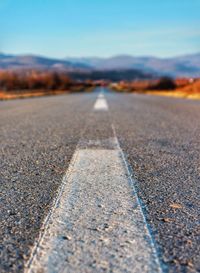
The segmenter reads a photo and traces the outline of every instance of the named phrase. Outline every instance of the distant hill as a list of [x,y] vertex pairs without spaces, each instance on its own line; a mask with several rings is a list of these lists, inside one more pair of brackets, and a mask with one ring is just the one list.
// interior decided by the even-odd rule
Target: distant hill
[[70,61],[59,59],[46,58],[46,57],[31,55],[14,55],[0,54],[0,69],[30,69],[45,69],[66,70],[70,71],[77,70],[86,70],[90,68],[87,64],[81,63],[70,62]]
[[128,71],[132,70],[136,72],[137,71],[145,74],[158,75],[166,75],[174,77],[200,77],[200,53],[196,54],[188,55],[171,58],[143,57],[137,57],[126,55],[122,55],[116,56],[109,58],[74,58],[58,59],[48,58],[40,56],[30,55],[16,55],[0,54],[0,69],[40,69],[61,70],[73,72],[79,71],[88,72],[96,70],[103,71]]
[[200,77],[200,53],[196,54],[188,55],[171,58],[144,57],[135,57],[127,55],[122,55],[116,56],[109,58],[66,58],[73,63],[79,62],[87,65],[91,66],[96,69],[101,70],[136,69],[155,74],[160,75],[168,75],[174,77],[178,76],[181,77]]
[[89,62],[89,59],[88,62],[77,59],[78,60],[53,59],[39,56],[29,55],[14,55],[0,54],[0,70],[5,70],[9,69],[17,71],[23,71],[27,69],[46,70],[60,71],[67,72],[70,77],[77,80],[101,80],[101,79],[113,81],[127,80],[140,79],[148,79],[153,77],[153,75],[144,71],[139,71],[141,70],[131,68],[131,69],[116,69],[106,70],[100,68],[98,72],[98,67],[95,67],[94,64]]

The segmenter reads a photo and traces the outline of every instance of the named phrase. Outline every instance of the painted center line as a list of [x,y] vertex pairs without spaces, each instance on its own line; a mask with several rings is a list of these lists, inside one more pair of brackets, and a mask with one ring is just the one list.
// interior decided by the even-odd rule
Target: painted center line
[[113,149],[77,149],[67,173],[63,181],[63,189],[49,218],[48,223],[28,265],[27,273],[35,273],[39,272],[48,273],[60,272],[65,273],[94,272],[128,272],[133,273],[162,272],[152,240],[143,216],[136,194],[130,186],[130,177],[124,159],[122,152],[119,147],[115,147],[118,140],[113,138]]
[[94,108],[95,111],[108,111],[108,105],[106,100],[103,94],[99,94],[99,95],[95,103]]
[[[65,176],[63,179],[59,193],[42,227],[38,241],[36,242],[29,260],[25,267],[25,272],[30,273],[50,273],[111,272],[144,273],[161,273],[162,269],[158,257],[154,243],[143,213],[125,157],[119,145],[114,126],[110,125],[114,134],[107,139],[98,138],[90,139],[81,139],[75,152]],[[104,94],[100,93],[92,110],[99,111],[108,111],[108,105]],[[100,116],[92,111],[92,116]]]
[[104,94],[102,93],[101,92],[98,96],[98,98],[105,98]]

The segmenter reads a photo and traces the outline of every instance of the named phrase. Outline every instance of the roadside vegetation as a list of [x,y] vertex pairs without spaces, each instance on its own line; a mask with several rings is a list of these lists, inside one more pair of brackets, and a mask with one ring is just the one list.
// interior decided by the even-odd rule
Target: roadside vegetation
[[93,90],[97,86],[108,86],[112,89],[118,92],[130,92],[167,96],[187,98],[196,99],[200,99],[200,79],[196,79],[182,78],[174,79],[167,77],[156,78],[150,75],[140,73],[133,70],[127,71],[127,70],[122,73],[122,71],[96,71],[90,72],[76,71],[66,72],[68,71],[34,70],[0,70],[0,100],[19,98],[23,98],[39,96],[62,94],[80,92],[88,92]]
[[0,73],[0,99],[24,98],[29,97],[49,95],[69,93],[70,92],[83,92],[92,90],[94,86],[94,82],[87,80],[84,81],[74,80],[71,79],[66,72],[39,71],[34,70],[20,71],[8,71],[2,70]]
[[149,80],[145,80],[127,81],[123,81],[116,83],[111,83],[110,85],[111,89],[112,89],[119,92],[132,92],[146,94],[150,94],[163,96],[167,96],[185,98],[196,99],[200,99],[200,79],[193,79],[183,78],[173,79],[166,77],[162,77],[164,78]]

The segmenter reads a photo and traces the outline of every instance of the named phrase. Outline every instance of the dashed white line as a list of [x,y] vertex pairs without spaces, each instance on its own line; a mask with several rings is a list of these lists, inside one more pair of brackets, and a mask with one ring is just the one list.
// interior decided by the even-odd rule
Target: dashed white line
[[102,93],[101,92],[98,96],[99,100],[101,98],[105,98],[104,94]]
[[112,150],[106,149],[78,149],[75,153],[74,158],[68,172],[63,181],[63,189],[48,221],[43,234],[32,259],[27,272],[32,273],[42,272],[47,273],[61,272],[65,273],[94,272],[110,272],[111,267],[114,272],[129,272],[133,273],[162,272],[149,232],[147,227],[135,192],[133,192],[129,184],[130,178],[125,165],[121,150],[117,149]]
[[[67,172],[63,179],[61,189],[53,207],[46,220],[42,230],[38,241],[33,249],[31,257],[26,266],[25,272],[30,273],[55,273],[106,272],[157,273],[162,272],[155,246],[149,230],[136,192],[134,186],[134,182],[128,169],[124,154],[121,149],[113,126],[114,137],[109,140],[110,145],[107,149],[103,148],[104,140],[99,140],[98,145],[98,149],[90,148],[90,140],[84,150],[81,145],[77,148]],[[94,109],[105,109],[105,102],[107,106],[103,93],[97,100]]]
[[94,111],[108,111],[108,105],[106,100],[103,94],[100,93],[100,94],[97,99],[94,105]]

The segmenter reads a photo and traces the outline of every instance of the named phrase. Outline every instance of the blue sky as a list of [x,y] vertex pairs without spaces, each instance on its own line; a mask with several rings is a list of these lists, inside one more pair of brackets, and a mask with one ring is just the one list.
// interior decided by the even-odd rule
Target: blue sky
[[0,52],[19,54],[29,54],[29,53],[61,58],[68,56],[103,56],[105,57],[120,54],[145,55],[151,55],[164,57],[200,52],[200,0],[0,0]]

